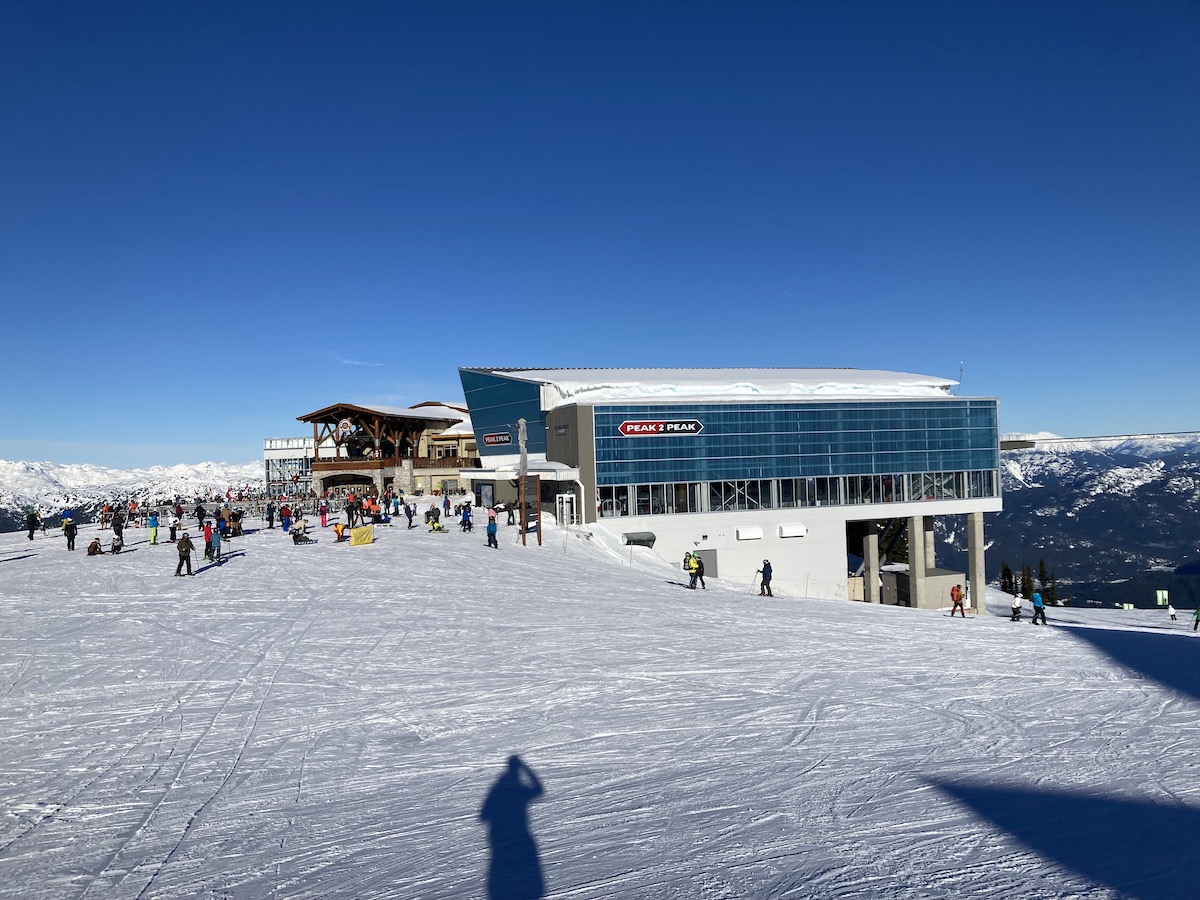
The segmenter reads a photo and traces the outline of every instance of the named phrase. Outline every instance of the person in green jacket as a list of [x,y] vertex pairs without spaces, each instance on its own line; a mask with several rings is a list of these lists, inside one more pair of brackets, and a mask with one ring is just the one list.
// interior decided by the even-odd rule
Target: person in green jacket
[[179,555],[179,562],[174,576],[181,576],[183,567],[186,565],[188,577],[193,575],[191,561],[191,552],[194,548],[194,545],[187,533],[184,533],[181,540],[178,541],[177,548]]
[[1195,613],[1194,618],[1195,619],[1193,629],[1195,632],[1200,626],[1200,607],[1198,607]]

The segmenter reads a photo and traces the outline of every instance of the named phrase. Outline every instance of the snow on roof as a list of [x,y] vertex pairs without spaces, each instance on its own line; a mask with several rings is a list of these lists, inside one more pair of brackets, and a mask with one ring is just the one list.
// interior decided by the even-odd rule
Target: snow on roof
[[833,398],[889,397],[915,398],[948,396],[956,382],[950,379],[915,374],[845,368],[701,368],[697,369],[633,368],[601,369],[572,368],[568,369],[488,369],[498,375],[544,384],[553,389],[553,395],[546,398],[546,409],[571,403],[640,402],[666,402],[674,400],[693,402],[733,402],[751,400],[775,400],[808,397]]

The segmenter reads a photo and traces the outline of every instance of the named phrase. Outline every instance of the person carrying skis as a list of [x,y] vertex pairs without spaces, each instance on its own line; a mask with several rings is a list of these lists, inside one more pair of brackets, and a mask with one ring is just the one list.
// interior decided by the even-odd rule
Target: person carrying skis
[[1032,624],[1039,624],[1039,617],[1041,625],[1047,624],[1045,613],[1045,608],[1043,599],[1039,592],[1034,591],[1031,596],[1031,600],[1034,610]]
[[769,560],[764,559],[762,569],[756,570],[756,574],[761,574],[760,596],[773,596],[771,585],[773,571]]
[[950,595],[952,602],[952,606],[951,617],[953,617],[956,610],[965,618],[965,612],[963,602],[963,593],[960,585],[955,584],[950,591]]
[[194,548],[194,545],[188,533],[184,533],[177,544],[177,548],[179,555],[179,560],[175,574],[177,577],[182,576],[182,569],[186,565],[188,576],[192,576],[191,553]]

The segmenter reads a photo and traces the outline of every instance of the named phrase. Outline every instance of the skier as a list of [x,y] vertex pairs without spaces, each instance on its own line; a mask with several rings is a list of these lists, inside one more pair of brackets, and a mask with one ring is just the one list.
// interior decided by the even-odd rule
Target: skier
[[213,531],[212,523],[206,520],[203,524],[203,533],[205,542],[204,555],[207,560],[212,561]]
[[148,520],[149,540],[149,545],[157,545],[157,541],[159,522],[157,511],[150,513]]
[[1031,600],[1034,610],[1032,624],[1039,624],[1039,617],[1043,625],[1047,624],[1045,613],[1045,608],[1043,599],[1039,592],[1034,591],[1031,596]]
[[219,529],[214,529],[211,536],[212,544],[212,559],[217,565],[221,565],[221,548],[223,536]]
[[487,539],[487,546],[498,549],[497,532],[497,524],[494,516],[489,518],[486,529]]
[[179,555],[179,562],[174,576],[181,576],[183,567],[186,565],[188,577],[193,575],[191,561],[191,552],[195,547],[188,533],[184,533],[181,540],[177,543],[177,548]]
[[75,548],[75,541],[78,531],[78,527],[72,518],[68,517],[63,521],[63,532],[67,542],[67,549],[72,552]]
[[404,510],[408,523],[408,529],[414,528],[413,519],[416,510],[415,503],[405,504]]
[[1176,611],[1172,604],[1168,604],[1168,611],[1169,617],[1172,622],[1177,621]]
[[760,590],[760,596],[773,596],[771,587],[772,571],[772,567],[769,560],[764,559],[762,568],[755,572],[762,575]]
[[1022,598],[1020,594],[1018,594],[1013,597],[1011,604],[1011,621],[1021,621],[1022,603]]
[[965,612],[963,602],[963,595],[961,585],[955,584],[950,591],[950,595],[952,602],[952,606],[951,617],[953,617],[956,610],[965,618]]

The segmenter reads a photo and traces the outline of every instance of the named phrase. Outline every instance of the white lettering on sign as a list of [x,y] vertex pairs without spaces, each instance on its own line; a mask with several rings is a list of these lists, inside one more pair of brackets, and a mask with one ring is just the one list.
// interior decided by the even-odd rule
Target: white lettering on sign
[[670,435],[699,434],[704,426],[699,420],[669,420],[625,421],[619,425],[618,431],[622,436]]
[[484,444],[488,446],[503,445],[512,443],[512,437],[510,433],[506,432],[502,433],[495,433],[485,434],[483,437]]

